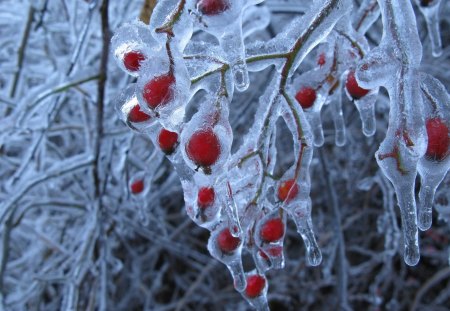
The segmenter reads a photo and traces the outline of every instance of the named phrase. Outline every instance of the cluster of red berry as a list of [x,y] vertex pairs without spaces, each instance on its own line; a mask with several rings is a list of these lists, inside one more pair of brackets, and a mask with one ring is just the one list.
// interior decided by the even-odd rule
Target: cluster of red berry
[[[232,194],[231,189],[227,192],[218,180],[221,176],[213,169],[221,165],[222,159],[228,157],[229,152],[216,126],[221,114],[218,102],[227,96],[225,81],[226,70],[233,70],[234,65],[224,62],[221,71],[221,91],[214,95],[217,101],[213,112],[194,123],[195,115],[187,125],[181,121],[175,126],[166,126],[164,112],[171,109],[173,103],[180,100],[178,96],[184,78],[178,74],[173,54],[171,40],[174,36],[173,31],[174,20],[165,23],[158,31],[167,35],[166,44],[158,51],[168,58],[167,69],[148,78],[141,73],[148,73],[153,57],[144,46],[130,44],[120,47],[116,55],[122,68],[144,81],[121,110],[124,119],[133,129],[138,125],[148,125],[150,135],[156,146],[175,163],[182,163],[193,170],[192,175],[198,177],[188,181],[189,189],[184,188],[186,204],[189,216],[199,224],[212,231],[208,247],[213,256],[227,265],[233,276],[236,288],[253,304],[265,299],[268,285],[264,273],[270,268],[279,268],[284,265],[283,252],[283,241],[286,230],[286,220],[285,211],[292,212],[285,208],[301,202],[300,198],[307,190],[303,183],[297,181],[297,171],[294,177],[283,177],[275,189],[276,200],[281,208],[270,211],[260,211],[251,224],[243,228],[238,228],[231,218],[238,218],[242,215],[230,215],[234,211],[221,211]],[[333,60],[329,67],[326,53],[321,53],[316,63],[325,74],[324,83],[328,84],[327,96],[343,83],[347,93],[356,103],[364,101],[377,91],[363,88],[359,85],[353,68],[362,55],[357,59],[356,54],[352,54],[354,59],[337,70],[337,61]],[[448,156],[449,143],[449,130],[447,125],[439,116],[426,120],[428,143],[425,159],[437,162],[442,161]],[[236,7],[235,2],[242,6],[243,0],[193,0],[197,14],[190,14],[206,27],[203,21],[226,15]],[[324,84],[316,86],[303,86],[296,92],[295,98],[304,111],[313,110]],[[241,251],[244,247],[248,250],[253,250],[257,272],[244,273],[242,266]],[[134,180],[130,185],[131,194],[138,195],[144,193],[146,182],[143,178]],[[181,7],[182,2],[170,17],[174,18],[183,11]],[[340,81],[340,76],[346,76],[345,83]],[[299,209],[294,212],[301,214],[306,212]],[[201,115],[200,110],[196,115]]]

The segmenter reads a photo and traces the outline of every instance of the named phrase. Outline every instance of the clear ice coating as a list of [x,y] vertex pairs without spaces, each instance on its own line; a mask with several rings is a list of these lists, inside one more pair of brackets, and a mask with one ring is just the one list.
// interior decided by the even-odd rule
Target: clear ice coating
[[431,227],[432,219],[432,210],[435,192],[437,188],[446,175],[450,167],[450,158],[449,154],[450,142],[449,134],[450,122],[450,97],[442,83],[436,79],[427,74],[421,73],[421,83],[422,97],[424,104],[425,125],[427,132],[428,141],[426,154],[420,160],[418,164],[418,170],[421,180],[421,186],[419,194],[418,215],[418,225],[421,230],[426,230]]
[[431,42],[432,54],[434,57],[438,57],[442,55],[442,42],[440,34],[440,20],[439,16],[441,4],[446,1],[438,0],[425,0],[427,1],[419,0],[415,0],[415,2],[422,14],[424,15],[427,26],[428,34]]
[[417,31],[416,21],[412,7],[409,2],[400,4],[396,1],[386,0],[379,0],[383,23],[383,35],[379,46],[373,50],[359,63],[356,74],[356,79],[364,89],[379,86],[386,87],[391,102],[389,116],[389,125],[386,137],[376,154],[376,159],[383,172],[392,183],[396,193],[401,212],[403,233],[405,245],[404,254],[404,260],[409,265],[416,265],[420,259],[418,237],[416,202],[414,192],[418,161],[425,151],[425,142],[422,98],[420,92],[420,79],[418,70],[422,56],[422,48]]
[[377,21],[380,15],[380,8],[376,0],[364,0],[359,7],[356,14],[352,15],[352,24],[355,30],[361,34],[365,34],[370,27]]
[[208,244],[208,250],[212,256],[226,265],[233,277],[235,289],[241,292],[245,289],[247,285],[243,268],[241,254],[243,240],[239,237],[236,237],[231,234],[229,227],[225,224],[221,224],[212,231]]
[[[249,78],[245,55],[244,38],[242,31],[242,15],[246,8],[262,2],[264,0],[253,0],[249,1],[243,0],[224,0],[212,2],[208,1],[189,0],[188,5],[191,9],[191,15],[198,27],[216,37],[224,53],[234,78],[234,85],[238,91],[243,92],[249,87]],[[261,27],[257,25],[251,28]],[[250,26],[247,31],[251,30]]]
[[[364,136],[373,136],[376,130],[375,107],[379,87],[387,88],[390,100],[389,126],[386,137],[376,154],[378,164],[392,186],[381,176],[376,176],[360,184],[366,190],[375,182],[382,188],[386,217],[378,221],[380,230],[385,232],[385,247],[393,257],[399,240],[393,205],[393,188],[401,211],[406,263],[413,266],[419,261],[418,226],[425,231],[430,225],[434,192],[450,167],[448,152],[449,98],[444,87],[435,79],[419,72],[422,49],[411,4],[390,0],[364,0],[357,9],[350,0],[313,0],[300,18],[296,17],[275,37],[266,41],[255,40],[251,36],[269,24],[270,13],[260,0],[164,0],[157,3],[149,27],[138,22],[123,25],[113,38],[112,47],[118,65],[127,73],[137,78],[137,83],[129,85],[117,100],[117,110],[121,119],[131,128],[150,137],[158,155],[165,154],[180,177],[184,195],[186,213],[198,225],[210,231],[208,250],[213,257],[227,266],[233,279],[234,286],[252,306],[259,310],[269,310],[267,299],[268,281],[264,274],[273,269],[281,269],[285,265],[284,242],[289,218],[293,220],[305,246],[306,258],[309,265],[316,266],[322,262],[322,254],[313,231],[310,170],[314,147],[323,146],[325,139],[321,117],[322,108],[329,109],[335,128],[334,141],[337,146],[343,146],[347,140],[343,110],[350,100],[359,112]],[[258,102],[252,125],[235,152],[231,152],[234,137],[229,118],[235,89],[242,93],[250,87],[249,72],[260,71],[271,66],[275,68]],[[277,121],[284,121],[292,138],[293,161],[285,166],[281,174],[275,177],[278,158]],[[150,177],[140,172],[131,177],[129,187],[136,204],[149,191],[145,184]],[[371,50],[365,34],[382,14],[383,36],[379,45]],[[251,253],[255,270],[246,273],[242,260],[242,254]],[[414,189],[417,172],[422,178],[417,212]],[[171,132],[167,142],[161,136],[162,130]],[[141,210],[142,217],[148,217],[146,202]],[[138,182],[142,180],[144,184],[140,192]],[[301,69],[304,62],[307,70]]]

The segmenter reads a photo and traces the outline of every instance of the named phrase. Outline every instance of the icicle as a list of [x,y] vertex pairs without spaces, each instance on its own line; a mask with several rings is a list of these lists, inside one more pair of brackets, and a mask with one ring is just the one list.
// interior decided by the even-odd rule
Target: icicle
[[450,168],[450,158],[449,154],[450,140],[449,136],[450,120],[450,97],[442,83],[436,79],[426,74],[422,74],[421,88],[422,92],[422,97],[425,104],[426,127],[428,139],[427,149],[424,156],[419,162],[418,169],[421,179],[421,188],[419,194],[418,219],[418,225],[421,230],[426,230],[430,228],[432,221],[432,210],[435,192],[437,188],[444,178]]
[[345,145],[346,141],[346,135],[345,122],[343,117],[342,106],[342,99],[341,88],[339,88],[336,92],[336,97],[335,95],[336,100],[332,103],[332,115],[334,123],[335,129],[335,144],[340,147]]
[[[414,192],[418,161],[425,151],[424,126],[418,69],[422,56],[422,49],[418,34],[414,12],[409,2],[400,4],[391,0],[379,0],[384,27],[382,40],[379,48],[369,53],[358,69],[356,76],[363,87],[385,86],[389,94],[390,101],[389,126],[386,137],[376,154],[378,164],[385,175],[393,184],[401,211],[405,248],[404,260],[409,265],[416,265],[420,258],[418,242],[418,232],[415,197]],[[395,75],[378,74],[383,67],[387,73],[388,68],[394,69]],[[366,78],[376,76],[374,83]],[[368,62],[368,58],[375,61],[374,63]]]
[[324,143],[324,136],[321,118],[320,113],[320,111],[315,112],[311,113],[310,118],[310,123],[311,125],[314,138],[314,146],[319,147],[321,147]]
[[432,51],[432,55],[435,57],[439,57],[442,53],[442,43],[440,33],[439,16],[440,6],[442,2],[441,0],[435,0],[429,1],[417,0],[415,1],[421,12],[425,18],[426,23],[431,43]]
[[234,287],[239,291],[244,291],[246,284],[245,276],[242,264],[241,252],[243,240],[238,237],[234,237],[231,233],[229,228],[224,223],[212,231],[208,244],[208,250],[212,256],[226,265],[232,275],[234,282]]
[[369,95],[370,94],[358,100],[355,100],[355,104],[359,112],[362,123],[362,127],[363,133],[367,138],[374,135],[376,131],[375,108],[375,102],[378,94]]
[[242,29],[240,21],[239,23],[233,23],[228,31],[219,38],[220,45],[225,52],[233,74],[236,89],[241,92],[245,91],[249,86],[249,80],[248,71],[245,59],[245,52],[242,34]]
[[311,217],[306,215],[305,211],[303,209],[299,209],[292,212],[291,215],[297,227],[297,231],[301,236],[304,242],[306,248],[306,252],[308,263],[312,266],[316,266],[320,264],[322,260],[322,255],[318,245],[312,228],[312,224]]

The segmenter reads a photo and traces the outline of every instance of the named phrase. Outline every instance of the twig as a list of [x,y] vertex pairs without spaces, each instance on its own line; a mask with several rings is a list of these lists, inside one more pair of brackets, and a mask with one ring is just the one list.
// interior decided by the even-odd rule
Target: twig
[[200,286],[203,281],[205,277],[207,277],[210,272],[217,266],[218,262],[214,260],[211,260],[208,264],[202,271],[200,275],[197,278],[194,283],[191,284],[191,285],[182,298],[178,303],[175,309],[175,311],[179,311],[184,310],[183,308],[196,289]]
[[450,277],[450,267],[446,267],[438,272],[423,285],[419,290],[416,295],[413,303],[411,307],[410,311],[416,311],[418,307],[421,300],[426,292],[435,286],[440,282]]
[[0,206],[0,224],[4,223],[7,218],[14,212],[16,206],[15,204],[27,193],[33,188],[38,185],[44,182],[57,177],[61,177],[67,174],[86,167],[93,163],[93,157],[88,157],[84,154],[81,155],[75,156],[59,163],[47,171],[47,172],[32,179],[27,183],[18,188],[16,193],[12,194],[9,199]]
[[98,85],[96,123],[96,135],[94,139],[94,154],[93,179],[95,191],[96,205],[98,207],[99,217],[97,224],[100,228],[100,235],[97,245],[100,256],[100,289],[99,310],[103,311],[107,310],[107,296],[108,274],[106,261],[107,251],[107,241],[104,226],[104,215],[102,199],[104,192],[104,187],[102,187],[102,179],[106,180],[105,176],[102,176],[102,157],[100,156],[102,149],[102,144],[104,136],[104,115],[105,93],[105,87],[107,79],[107,69],[109,54],[109,49],[111,34],[109,26],[109,17],[108,12],[109,4],[109,0],[103,0],[100,8],[101,20],[102,42],[103,43],[102,50]]
[[348,280],[347,276],[348,272],[347,265],[348,265],[345,252],[345,243],[341,223],[341,218],[337,196],[329,173],[330,171],[328,163],[322,149],[319,149],[319,157],[323,171],[323,175],[325,179],[329,203],[332,207],[334,217],[335,233],[338,240],[338,258],[337,256],[338,264],[337,271],[339,284],[337,284],[338,298],[339,299],[338,304],[342,310],[352,310],[348,304],[348,294],[347,290],[348,286]]
[[30,6],[28,13],[28,17],[27,21],[20,46],[18,50],[18,64],[17,66],[18,68],[14,76],[10,93],[11,98],[15,97],[18,81],[19,80],[22,69],[24,58],[26,48],[26,44],[27,44],[33,20],[34,12],[34,7]]

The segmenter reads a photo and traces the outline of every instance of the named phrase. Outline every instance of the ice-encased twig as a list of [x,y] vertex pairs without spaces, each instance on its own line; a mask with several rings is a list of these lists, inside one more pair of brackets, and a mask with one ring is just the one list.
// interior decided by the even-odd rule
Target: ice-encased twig
[[[416,207],[414,192],[417,164],[420,157],[425,151],[423,110],[419,84],[418,71],[422,56],[422,48],[418,34],[415,16],[410,2],[400,4],[397,0],[378,0],[381,9],[383,24],[383,36],[379,47],[367,55],[360,64],[356,73],[356,77],[361,86],[370,88],[382,85],[387,89],[391,101],[389,117],[389,125],[386,137],[376,154],[377,161],[384,174],[388,177],[394,186],[401,211],[405,246],[405,262],[409,265],[416,265],[420,257],[418,242]],[[389,76],[387,68],[393,69],[396,74]]]

